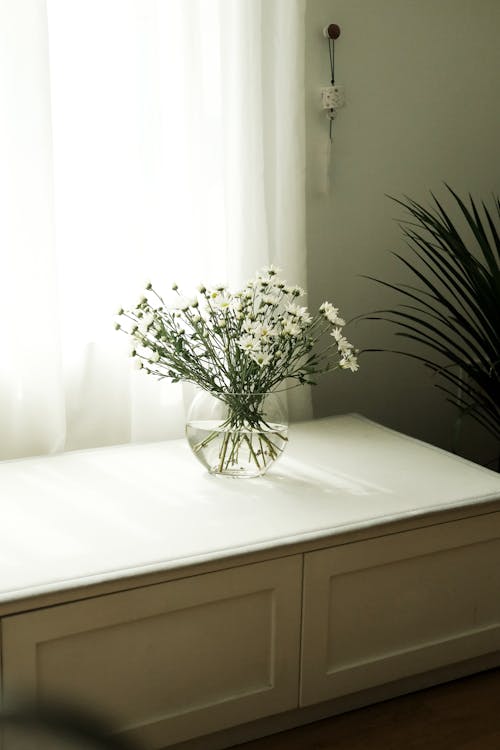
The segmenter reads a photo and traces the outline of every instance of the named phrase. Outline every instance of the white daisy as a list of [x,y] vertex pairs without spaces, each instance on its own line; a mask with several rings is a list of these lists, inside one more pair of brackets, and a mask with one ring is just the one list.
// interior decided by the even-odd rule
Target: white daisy
[[218,290],[215,294],[211,293],[212,303],[217,309],[221,311],[225,311],[231,309],[233,302],[232,297],[226,293],[220,290]]
[[262,269],[262,273],[264,273],[268,275],[269,276],[275,276],[281,273],[281,268],[277,267],[272,264],[268,265],[270,266],[265,267]]
[[259,352],[255,352],[251,354],[251,357],[261,368],[268,365],[271,360],[271,356],[269,353]]
[[260,323],[257,321],[251,320],[250,318],[246,318],[248,319],[245,319],[242,325],[242,329],[247,333],[254,335],[255,335],[256,330],[260,327]]
[[338,341],[337,343],[338,351],[343,354],[345,355],[349,353],[353,348],[353,346],[345,337],[341,337]]
[[301,331],[300,326],[291,319],[288,319],[284,321],[282,329],[282,333],[288,336],[294,337],[300,335]]
[[285,292],[295,297],[304,296],[305,294],[305,290],[299,286],[295,285],[293,286],[286,286],[285,288]]
[[349,354],[340,359],[339,365],[343,369],[348,369],[356,373],[359,369],[358,361],[356,356]]
[[267,295],[263,295],[262,298],[262,303],[266,305],[276,307],[279,303],[279,297],[276,295],[269,294]]
[[140,320],[139,325],[139,331],[143,334],[147,333],[151,327],[154,320],[153,314],[149,313],[145,313]]
[[297,317],[300,308],[297,304],[289,302],[285,307],[285,312],[289,315],[296,317]]
[[255,351],[259,349],[259,343],[252,335],[249,334],[242,336],[238,339],[237,344],[242,350],[247,351]]
[[277,335],[276,329],[264,323],[259,323],[254,330],[254,336],[258,339],[265,341]]

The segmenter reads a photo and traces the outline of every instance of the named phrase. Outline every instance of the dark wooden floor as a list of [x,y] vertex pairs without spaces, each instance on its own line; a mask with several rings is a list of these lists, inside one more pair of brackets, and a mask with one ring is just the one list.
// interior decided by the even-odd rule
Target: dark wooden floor
[[238,746],[239,750],[471,750],[500,750],[500,668],[486,672],[344,714],[339,716]]

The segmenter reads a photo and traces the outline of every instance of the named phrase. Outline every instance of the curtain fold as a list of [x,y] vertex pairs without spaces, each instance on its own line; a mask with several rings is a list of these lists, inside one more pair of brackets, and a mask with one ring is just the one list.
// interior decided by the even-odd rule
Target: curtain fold
[[[306,287],[305,226],[304,52],[304,0],[0,0],[0,156],[2,273],[0,306],[6,330],[0,366],[0,458],[6,458],[131,441],[173,438],[183,434],[183,392],[179,387],[132,370],[126,338],[113,330],[113,314],[119,306],[133,306],[147,278],[164,291],[174,280],[188,291],[201,282],[227,281],[237,286],[270,261],[280,265],[289,281]],[[297,418],[311,415],[308,392],[293,391],[291,414]]]
[[0,457],[5,458],[62,450],[65,442],[65,422],[60,339],[58,325],[56,262],[54,244],[51,117],[47,38],[46,4],[29,0],[7,3],[3,0],[0,4],[0,250],[2,261],[0,276],[0,318],[2,322],[2,345],[0,357]]

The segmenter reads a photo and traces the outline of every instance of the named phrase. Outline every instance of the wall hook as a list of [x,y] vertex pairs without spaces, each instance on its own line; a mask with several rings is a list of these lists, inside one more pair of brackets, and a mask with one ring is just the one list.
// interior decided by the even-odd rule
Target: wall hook
[[323,32],[324,37],[330,39],[335,40],[339,37],[341,32],[340,27],[336,24],[330,24],[324,27]]

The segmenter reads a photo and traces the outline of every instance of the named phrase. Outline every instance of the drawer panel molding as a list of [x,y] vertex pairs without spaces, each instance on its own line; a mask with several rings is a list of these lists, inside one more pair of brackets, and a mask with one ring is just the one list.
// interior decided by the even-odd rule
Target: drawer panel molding
[[301,705],[305,706],[500,650],[500,514],[498,513],[305,554]]
[[101,715],[122,734],[146,748],[158,748],[298,706],[298,686],[302,557],[292,556],[268,562],[259,563],[4,618],[3,627],[5,702],[13,704],[19,696],[54,702],[62,700]]

